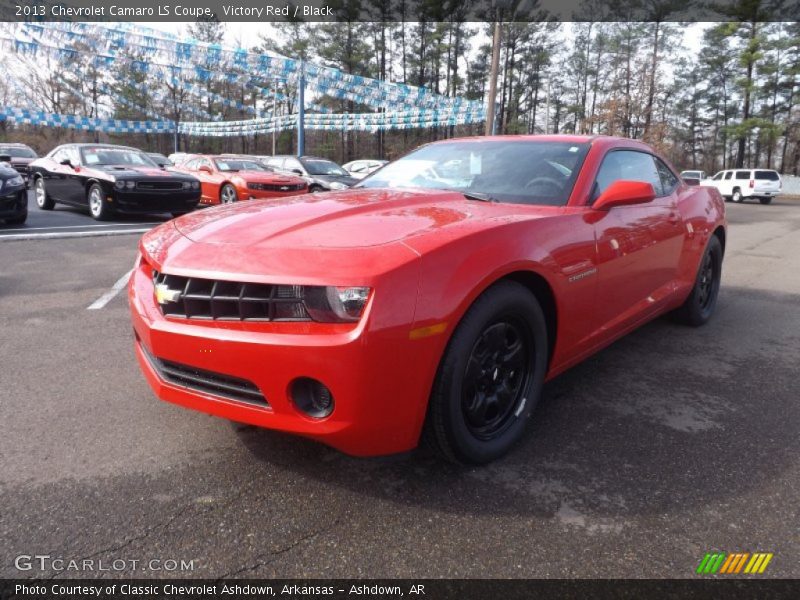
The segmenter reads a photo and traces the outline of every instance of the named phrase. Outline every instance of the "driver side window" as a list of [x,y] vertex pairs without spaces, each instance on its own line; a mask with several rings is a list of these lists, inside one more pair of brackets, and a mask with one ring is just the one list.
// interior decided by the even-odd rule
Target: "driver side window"
[[652,184],[656,197],[664,195],[662,181],[653,158],[650,154],[633,150],[616,150],[608,153],[604,158],[596,178],[592,199],[592,203],[613,183],[620,180],[640,181]]

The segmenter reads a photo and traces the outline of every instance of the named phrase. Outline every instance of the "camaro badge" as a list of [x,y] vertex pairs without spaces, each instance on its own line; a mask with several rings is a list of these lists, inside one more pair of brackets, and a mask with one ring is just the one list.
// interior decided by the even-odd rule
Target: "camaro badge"
[[170,289],[166,284],[157,284],[155,288],[156,301],[160,304],[165,304],[169,302],[176,302],[180,300],[181,294],[181,290]]
[[289,189],[289,187],[287,186],[281,186],[281,191],[288,191]]

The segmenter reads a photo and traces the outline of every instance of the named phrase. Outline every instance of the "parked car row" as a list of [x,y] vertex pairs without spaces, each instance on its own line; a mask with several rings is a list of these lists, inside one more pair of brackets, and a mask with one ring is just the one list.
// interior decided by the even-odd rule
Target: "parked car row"
[[[356,183],[368,173],[384,165],[385,161],[356,161],[349,164],[357,174],[353,175],[329,159],[307,156],[255,156],[228,154],[219,155],[178,153],[168,156],[127,146],[85,143],[63,144],[39,159],[34,150],[24,144],[5,143],[0,145],[3,186],[0,190],[0,219],[16,224],[23,224],[27,216],[27,187],[33,187],[37,206],[43,210],[51,210],[59,203],[88,209],[93,218],[104,221],[116,213],[170,213],[174,216],[185,214],[200,205],[225,204],[243,200],[286,197],[311,192],[346,189]],[[17,181],[22,181],[22,191],[17,190]]]

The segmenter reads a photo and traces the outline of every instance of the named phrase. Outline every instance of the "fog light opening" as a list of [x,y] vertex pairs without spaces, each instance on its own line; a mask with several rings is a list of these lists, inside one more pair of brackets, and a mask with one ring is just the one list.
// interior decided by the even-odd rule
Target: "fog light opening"
[[297,408],[306,414],[314,418],[324,418],[328,416],[333,412],[334,406],[334,399],[330,390],[323,384],[315,379],[302,377],[295,380],[291,383],[290,393],[293,401]]

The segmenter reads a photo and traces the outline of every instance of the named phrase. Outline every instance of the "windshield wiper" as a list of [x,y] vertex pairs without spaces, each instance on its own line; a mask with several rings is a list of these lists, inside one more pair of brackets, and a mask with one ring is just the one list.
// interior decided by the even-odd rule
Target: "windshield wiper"
[[462,194],[466,199],[475,200],[486,202],[491,202],[496,203],[500,200],[496,198],[487,194],[475,192],[471,192],[461,191]]

